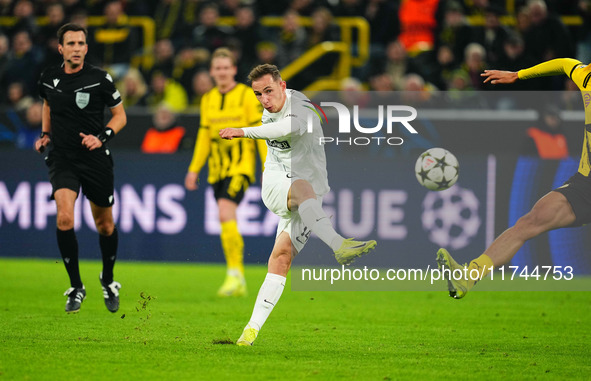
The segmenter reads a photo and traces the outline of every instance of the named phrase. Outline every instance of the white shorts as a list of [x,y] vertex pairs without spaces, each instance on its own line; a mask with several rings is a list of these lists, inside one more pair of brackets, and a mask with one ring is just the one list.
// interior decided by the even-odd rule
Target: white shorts
[[[298,212],[292,212],[288,208],[287,203],[289,191],[293,181],[300,179],[298,178],[292,178],[290,173],[281,171],[265,170],[263,174],[262,189],[262,198],[263,202],[268,209],[280,217],[277,229],[276,238],[284,231],[288,233],[292,243],[298,254],[302,250],[311,235],[311,230],[303,223]],[[317,200],[322,204],[322,196],[316,196]]]

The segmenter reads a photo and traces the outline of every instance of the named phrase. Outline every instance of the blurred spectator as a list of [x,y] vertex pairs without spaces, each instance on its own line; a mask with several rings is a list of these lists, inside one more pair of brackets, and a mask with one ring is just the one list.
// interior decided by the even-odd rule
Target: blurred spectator
[[542,0],[531,0],[528,4],[529,17],[531,24],[524,36],[526,50],[536,62],[546,61],[554,58],[565,57],[573,57],[574,51],[569,33],[562,21],[556,16],[548,13],[546,3]]
[[13,110],[20,114],[25,115],[26,111],[34,102],[33,98],[28,94],[24,85],[22,82],[12,82],[8,87],[7,91],[8,95],[8,103]]
[[399,10],[400,28],[401,32],[399,38],[405,48],[410,55],[413,56],[422,52],[432,50],[434,46],[436,29],[440,24],[442,8],[439,0],[407,0],[402,2]]
[[431,93],[437,90],[430,84],[426,82],[423,77],[417,74],[407,74],[403,80],[402,98],[404,102],[411,104],[423,104],[427,102],[431,99]]
[[440,45],[435,53],[436,55],[436,62],[427,73],[429,81],[433,83],[439,90],[447,90],[454,74],[459,67],[453,51],[448,45]]
[[156,42],[154,46],[154,63],[148,75],[148,81],[151,77],[151,72],[161,72],[168,77],[171,77],[172,75],[175,63],[175,52],[174,47],[170,39],[161,39]]
[[66,23],[65,18],[65,14],[63,5],[59,3],[52,3],[54,4],[49,4],[46,10],[47,21],[48,20],[47,24],[41,27],[36,39],[36,42],[41,45],[44,46],[48,45],[50,40],[54,40],[57,41],[57,31],[62,25]]
[[11,26],[8,33],[10,37],[14,37],[17,32],[24,30],[28,32],[32,39],[35,37],[39,30],[36,22],[35,15],[34,3],[30,0],[17,0],[14,6],[13,15],[16,19],[16,23]]
[[362,83],[357,79],[353,77],[347,77],[341,81],[341,87],[339,95],[346,106],[351,107],[357,105],[361,109],[367,106],[367,105],[370,100],[370,93],[366,91]]
[[504,56],[504,44],[510,34],[509,29],[501,24],[499,17],[504,13],[503,9],[492,6],[488,6],[485,11],[485,25],[482,27],[476,28],[473,41],[482,45],[486,51],[486,59],[489,64],[496,66],[499,61]]
[[193,77],[196,72],[207,67],[210,55],[208,50],[200,49],[184,48],[176,57],[172,77],[176,81],[182,85],[185,90],[189,93],[191,92]]
[[482,45],[475,43],[470,43],[465,50],[465,58],[461,68],[470,79],[470,87],[474,89],[483,89],[485,86],[480,75],[486,68],[486,52]]
[[42,27],[38,37],[39,43],[43,50],[44,60],[40,66],[43,68],[61,64],[63,60],[58,48],[59,42],[57,36],[57,31],[61,25],[66,24],[63,5],[57,3],[53,4],[50,4],[47,9],[48,24]]
[[234,38],[238,40],[240,44],[241,53],[241,58],[238,62],[244,62],[251,69],[256,59],[256,46],[261,40],[261,32],[259,24],[256,19],[253,7],[241,6],[235,12],[236,23],[234,33]]
[[387,46],[385,56],[377,56],[372,59],[369,76],[372,76],[378,73],[384,73],[390,76],[393,88],[397,90],[401,90],[403,86],[403,78],[409,73],[418,73],[419,69],[415,63],[414,58],[409,58],[405,49],[400,41],[396,40],[391,42]]
[[387,73],[383,72],[381,73],[377,73],[371,76],[369,79],[370,90],[375,91],[382,91],[380,92],[389,91],[394,91],[395,89],[394,84],[390,76]]
[[515,28],[517,33],[522,37],[524,37],[531,26],[530,16],[529,15],[529,11],[527,7],[523,7],[518,10],[516,17],[516,23]]
[[117,84],[117,89],[119,89],[125,110],[126,109],[133,106],[145,106],[148,91],[148,87],[141,73],[135,68],[130,68]]
[[33,102],[25,111],[24,123],[20,123],[16,135],[16,147],[23,149],[29,149],[34,147],[34,143],[38,138],[41,132],[42,116],[42,111],[43,107],[41,102]]
[[12,48],[9,60],[7,64],[4,79],[4,85],[17,81],[24,83],[26,93],[31,94],[36,94],[36,85],[40,72],[40,66],[43,61],[43,55],[41,50],[33,45],[29,31],[22,30],[15,33],[12,40]]
[[538,157],[542,159],[566,159],[569,155],[567,140],[562,127],[559,111],[557,107],[551,104],[543,108],[540,112],[540,117],[538,122],[538,126],[534,126],[527,129],[527,136],[524,145],[523,154]]
[[447,88],[450,92],[465,91],[470,91],[474,89],[471,85],[471,79],[464,70],[455,70],[450,76],[447,84]]
[[127,16],[124,12],[122,2],[117,0],[109,0],[104,7],[104,13],[106,20],[104,25],[90,30],[89,33],[93,33],[95,45],[89,52],[98,62],[102,62],[103,66],[109,66],[109,69],[114,73],[115,77],[120,78],[128,69],[132,58],[139,48],[139,41],[135,29],[128,24]]
[[[70,16],[70,20],[69,22],[77,24],[82,26],[88,29],[88,12],[83,8],[77,8]],[[89,30],[89,34],[87,38],[87,43],[89,46],[89,51],[94,41],[93,35],[92,35]]]
[[328,8],[321,7],[314,10],[311,16],[312,20],[312,27],[308,29],[307,36],[307,45],[308,49],[324,41],[336,41],[340,40],[340,31],[337,25],[333,24],[333,17]]
[[298,13],[289,9],[284,15],[283,18],[282,26],[278,33],[277,43],[278,49],[278,63],[279,68],[283,68],[303,54],[306,50],[307,32],[300,24]]
[[447,4],[445,9],[442,28],[436,41],[436,47],[438,50],[440,45],[446,45],[451,48],[456,65],[463,61],[464,50],[471,41],[474,30],[467,22],[464,16],[462,6],[456,1],[452,1]]
[[12,5],[13,0],[0,0],[0,16],[12,16],[13,4]]
[[201,100],[204,94],[206,93],[214,87],[213,81],[207,70],[200,70],[194,74],[192,81],[191,93],[190,100],[190,105],[191,111],[199,111]]
[[277,65],[277,46],[273,42],[267,41],[262,41],[257,46],[257,61],[254,65],[266,64],[270,64]]
[[166,105],[160,105],[156,110],[153,116],[153,125],[145,134],[141,147],[142,153],[157,154],[171,154],[176,152],[183,147],[182,141],[185,137],[186,132],[185,128],[177,124],[176,117],[174,113]]
[[175,112],[181,112],[185,110],[188,104],[187,94],[181,85],[172,79],[167,77],[162,72],[155,72],[152,76],[148,95],[146,99],[146,103],[152,110],[156,110],[159,106],[164,105],[166,106]]
[[84,4],[82,4],[82,0],[60,0],[60,2],[63,6],[66,17],[66,18],[70,19],[74,14],[82,10],[84,10]]
[[221,16],[235,16],[237,11],[241,6],[241,0],[221,0],[221,4],[220,7],[219,12]]
[[199,25],[193,29],[192,35],[193,41],[193,47],[198,47],[205,48],[211,52],[216,49],[225,45],[227,40],[231,34],[230,30],[226,27],[217,26],[219,15],[218,7],[212,3],[208,3],[204,5],[199,14]]
[[[504,52],[501,59],[498,61],[497,66],[500,70],[517,71],[525,68],[534,66],[537,62],[525,52],[524,40],[518,34],[510,34],[503,44]],[[512,85],[512,89],[519,90],[532,90],[539,86],[538,78],[526,81],[518,81]]]

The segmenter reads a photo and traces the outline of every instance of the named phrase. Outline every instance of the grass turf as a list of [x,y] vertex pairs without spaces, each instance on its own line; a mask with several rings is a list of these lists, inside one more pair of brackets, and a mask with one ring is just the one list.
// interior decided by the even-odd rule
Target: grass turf
[[236,340],[250,315],[256,294],[267,270],[261,266],[247,266],[247,277],[250,293],[246,299],[219,299],[214,295],[224,276],[224,267],[219,265],[119,262],[115,270],[116,280],[122,283],[120,312],[111,315],[104,306],[98,278],[100,262],[82,261],[81,272],[87,291],[87,298],[78,314],[69,315],[64,312],[65,297],[60,295],[68,286],[63,263],[55,260],[24,260],[0,258],[0,379],[81,379],[172,379],[176,380],[297,379],[335,380],[446,379],[587,379],[591,373],[590,348],[591,299],[589,292],[476,292],[459,301],[448,298],[444,292],[292,292],[288,286],[252,348],[228,345]]

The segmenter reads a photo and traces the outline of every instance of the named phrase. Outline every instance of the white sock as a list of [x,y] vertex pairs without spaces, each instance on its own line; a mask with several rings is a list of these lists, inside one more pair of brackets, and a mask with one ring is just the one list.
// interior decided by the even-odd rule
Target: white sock
[[250,320],[247,326],[260,330],[263,325],[281,296],[286,282],[286,277],[277,274],[267,273],[265,280],[260,288]]
[[345,239],[335,231],[330,220],[324,211],[319,201],[312,198],[301,203],[298,208],[298,212],[303,222],[324,242],[334,251],[338,250]]

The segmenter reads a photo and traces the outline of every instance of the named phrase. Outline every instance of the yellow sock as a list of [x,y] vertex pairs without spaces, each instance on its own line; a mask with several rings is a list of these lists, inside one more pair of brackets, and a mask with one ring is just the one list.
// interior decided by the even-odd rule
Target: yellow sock
[[[492,260],[488,255],[482,254],[481,256],[471,261],[468,267],[468,275],[473,270],[477,270],[479,275],[479,280],[482,279],[492,271],[494,267]],[[476,280],[472,285],[476,283]]]
[[226,221],[221,223],[221,233],[220,237],[228,269],[237,269],[242,275],[244,274],[243,257],[244,241],[238,229],[236,220]]

